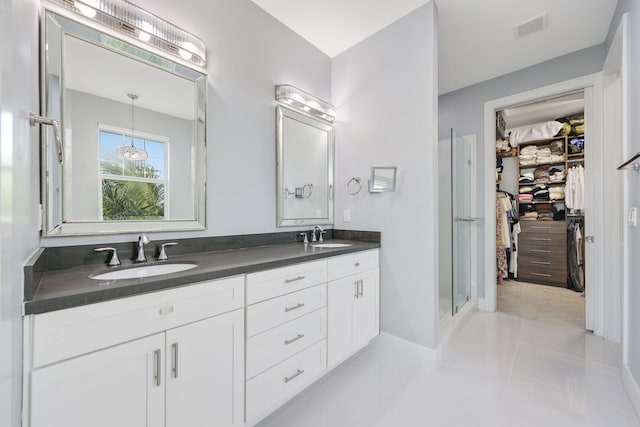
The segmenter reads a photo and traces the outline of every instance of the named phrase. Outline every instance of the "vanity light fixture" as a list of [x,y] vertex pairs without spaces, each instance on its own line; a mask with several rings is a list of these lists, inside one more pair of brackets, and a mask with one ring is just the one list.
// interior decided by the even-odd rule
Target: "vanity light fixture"
[[126,94],[131,100],[131,146],[125,145],[119,147],[116,151],[117,157],[124,160],[137,161],[142,161],[148,159],[148,154],[145,149],[139,148],[134,146],[134,101],[139,98],[139,95],[130,92]]
[[49,2],[61,6],[67,10],[92,20],[116,32],[135,38],[148,45],[178,57],[192,64],[202,67],[206,66],[205,45],[200,39],[184,30],[126,0],[46,0]]
[[291,85],[276,85],[276,100],[288,106],[328,122],[333,122],[335,119],[335,107],[327,102],[320,99]]

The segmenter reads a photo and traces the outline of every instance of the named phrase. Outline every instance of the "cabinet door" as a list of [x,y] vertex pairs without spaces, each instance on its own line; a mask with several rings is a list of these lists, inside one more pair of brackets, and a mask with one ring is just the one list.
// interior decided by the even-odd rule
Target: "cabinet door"
[[185,427],[214,426],[219,427],[243,425],[244,399],[244,310],[238,310],[167,331],[166,336],[167,355],[166,372],[166,427]]
[[337,280],[328,283],[328,296],[327,303],[328,317],[327,340],[327,356],[328,366],[332,367],[341,362],[353,352],[354,334],[353,314],[355,298],[358,291],[357,286],[358,276],[351,276]]
[[364,346],[379,333],[378,284],[379,273],[378,270],[369,270],[356,277],[360,282],[358,296],[355,301],[354,308],[354,346],[357,349]]
[[71,359],[33,371],[31,375],[31,427],[142,427],[164,427],[164,349],[165,345],[164,334],[158,334]]

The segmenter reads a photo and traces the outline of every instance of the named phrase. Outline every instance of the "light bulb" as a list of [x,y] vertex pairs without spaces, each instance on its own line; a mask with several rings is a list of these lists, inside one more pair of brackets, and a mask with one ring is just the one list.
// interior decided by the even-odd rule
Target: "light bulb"
[[181,57],[186,60],[190,60],[192,57],[192,53],[189,52],[183,49],[179,49],[179,51],[178,52]]
[[84,15],[89,18],[94,18],[97,14],[96,10],[90,7],[80,3],[75,3],[75,7]]
[[144,42],[148,42],[151,38],[151,36],[149,33],[142,31],[140,31],[138,36],[140,40]]

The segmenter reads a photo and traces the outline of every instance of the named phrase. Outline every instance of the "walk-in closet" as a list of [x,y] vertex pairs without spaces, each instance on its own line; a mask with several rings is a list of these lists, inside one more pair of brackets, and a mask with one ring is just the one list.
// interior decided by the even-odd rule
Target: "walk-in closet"
[[584,158],[589,145],[585,139],[584,94],[579,92],[531,104],[515,106],[498,111],[496,117],[496,278],[498,285],[498,310],[531,318],[560,323],[583,329],[585,325],[585,279],[584,274],[585,212],[584,208],[585,176]]

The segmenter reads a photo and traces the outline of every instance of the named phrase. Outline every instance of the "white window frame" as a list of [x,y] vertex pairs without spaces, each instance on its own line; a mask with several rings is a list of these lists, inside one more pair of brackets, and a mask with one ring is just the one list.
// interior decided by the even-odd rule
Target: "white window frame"
[[102,123],[98,123],[98,166],[97,170],[98,178],[98,216],[100,221],[104,221],[103,212],[103,207],[102,180],[107,179],[136,182],[142,182],[160,184],[164,185],[164,210],[165,214],[163,219],[158,221],[164,221],[169,219],[169,208],[170,192],[169,185],[170,181],[169,170],[169,153],[170,141],[169,137],[142,131],[134,130],[132,137],[147,140],[163,143],[164,147],[164,159],[165,169],[164,178],[163,180],[134,177],[128,177],[102,174],[100,164],[101,160],[100,149],[100,133],[105,132],[117,134],[125,136],[131,135],[131,129]]

